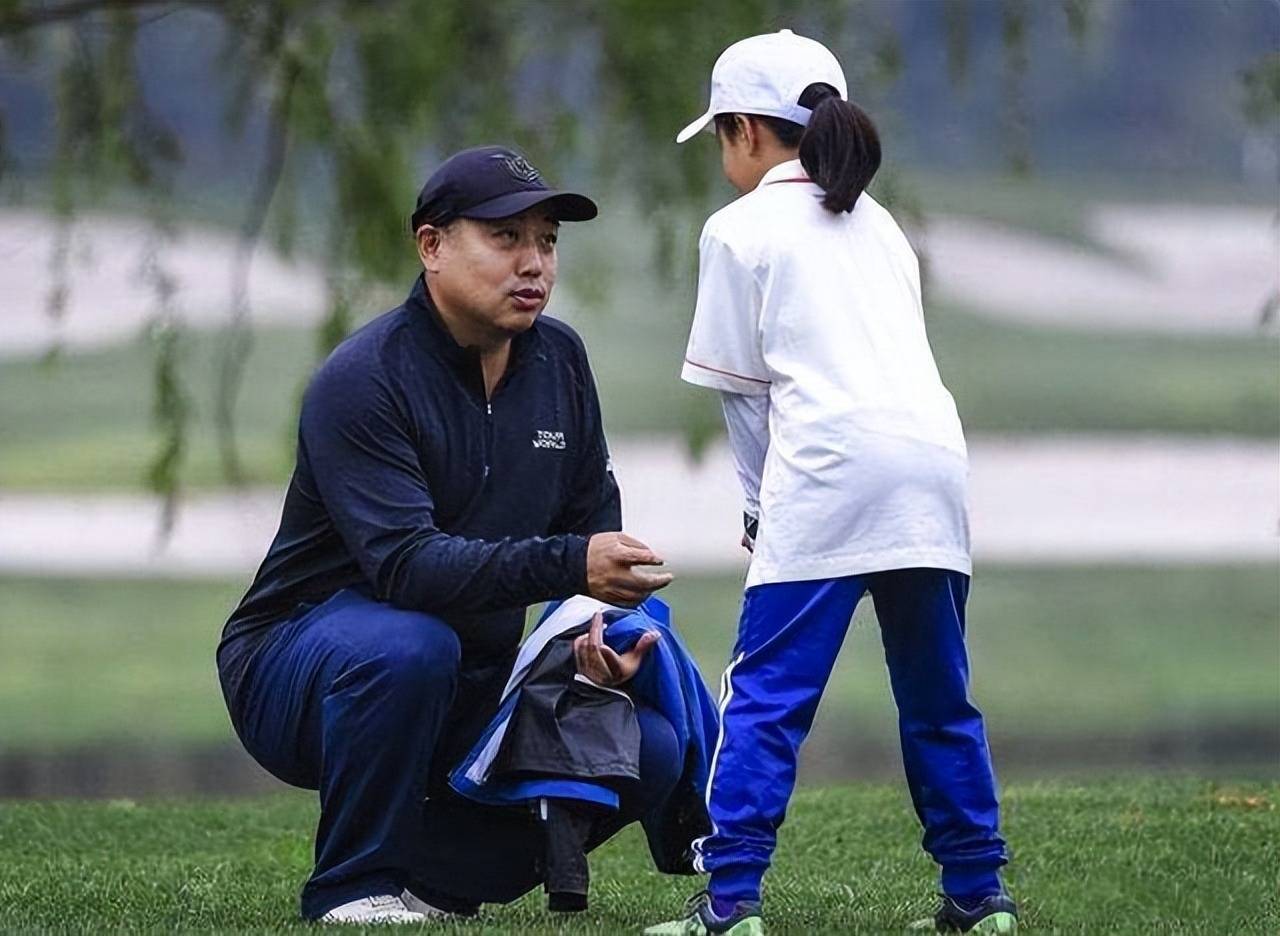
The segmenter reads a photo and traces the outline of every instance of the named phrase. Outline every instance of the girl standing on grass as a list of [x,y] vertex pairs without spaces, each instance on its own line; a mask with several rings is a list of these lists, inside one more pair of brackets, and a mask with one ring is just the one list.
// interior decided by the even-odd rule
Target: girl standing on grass
[[880,141],[869,116],[849,101],[841,65],[822,44],[786,31],[744,39],[725,50],[713,69],[710,108],[676,138],[679,143],[712,126],[720,143],[724,175],[744,195],[713,215],[702,230],[697,302],[682,378],[721,392],[728,433],[746,500],[746,546],[753,550],[735,648],[722,680],[722,724],[706,794],[713,832],[695,843],[697,869],[710,874],[708,891],[691,901],[684,918],[648,929],[647,934],[762,934],[761,886],[795,782],[797,758],[856,607],[865,592],[872,595],[897,708],[906,776],[926,850],[941,867],[942,904],[927,926],[942,931],[1015,932],[1018,914],[999,877],[1007,852],[998,830],[997,792],[982,717],[969,699],[964,612],[971,568],[966,501],[967,455],[954,400],[941,382],[924,330],[917,257],[891,215],[864,191],[880,165]]

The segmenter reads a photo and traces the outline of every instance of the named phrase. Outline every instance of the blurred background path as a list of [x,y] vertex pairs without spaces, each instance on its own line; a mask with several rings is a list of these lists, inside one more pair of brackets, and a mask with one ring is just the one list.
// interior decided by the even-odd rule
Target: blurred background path
[[[1089,437],[980,437],[970,441],[973,542],[978,563],[1280,561],[1280,444],[1268,441]],[[65,575],[190,576],[251,576],[275,533],[283,491],[275,488],[193,495],[181,503],[173,533],[166,540],[160,536],[161,501],[141,494],[0,494],[0,571]],[[728,448],[720,443],[695,462],[682,439],[629,437],[612,444],[612,455],[624,498],[625,528],[660,550],[675,572],[721,572],[746,567],[738,546],[741,497]]]
[[[1114,330],[1256,333],[1264,300],[1280,286],[1276,262],[1280,215],[1266,209],[1237,206],[1108,203],[1086,210],[1072,240],[973,216],[935,215],[914,238],[925,253],[934,288],[942,297],[1008,320]],[[61,314],[52,318],[45,309],[55,283],[50,263],[60,227],[47,213],[0,209],[0,356],[39,354],[58,344],[70,350],[103,347],[134,339],[143,329],[155,301],[141,273],[158,250],[177,288],[175,300],[189,326],[213,330],[225,326],[237,256],[237,242],[230,232],[187,224],[159,242],[144,219],[106,214],[83,214],[69,227],[69,261],[74,283]],[[325,305],[324,270],[308,260],[288,260],[263,247],[256,252],[248,276],[248,296],[258,325],[318,322]],[[560,296],[555,309],[573,308]]]

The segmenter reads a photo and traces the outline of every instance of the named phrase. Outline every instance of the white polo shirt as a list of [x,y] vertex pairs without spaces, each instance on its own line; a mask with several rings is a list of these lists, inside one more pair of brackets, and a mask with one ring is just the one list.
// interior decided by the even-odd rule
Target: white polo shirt
[[[683,380],[736,395],[767,397],[767,430],[761,417],[754,431],[768,434],[762,470],[748,440],[753,430],[740,424],[729,434],[749,502],[753,499],[749,475],[759,470],[760,526],[746,585],[818,579],[922,566],[970,573],[966,448],[954,401],[942,383],[925,334],[917,257],[891,215],[864,192],[851,213],[833,214],[821,207],[821,188],[809,181],[797,159],[771,168],[757,188],[711,216],[702,232],[697,303],[682,374]],[[728,397],[725,415],[766,413],[764,407],[732,406]]]

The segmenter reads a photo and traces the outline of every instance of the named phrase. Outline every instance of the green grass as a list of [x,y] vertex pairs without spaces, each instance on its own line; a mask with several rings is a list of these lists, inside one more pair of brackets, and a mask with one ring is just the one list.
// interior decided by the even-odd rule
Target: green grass
[[[1276,437],[1280,432],[1280,344],[1273,338],[1099,334],[996,323],[960,309],[939,306],[930,311],[931,340],[944,378],[956,397],[969,432],[1142,431]],[[150,424],[151,364],[149,348],[137,344],[68,358],[50,367],[35,361],[4,361],[5,392],[0,398],[0,487],[52,490],[141,487],[158,442]],[[718,431],[721,420],[715,395],[687,386],[677,379],[687,324],[653,315],[617,313],[586,318],[580,322],[599,379],[607,427],[614,436],[635,432]],[[311,333],[277,328],[258,334],[238,401],[237,429],[248,480],[279,483],[292,468],[297,399],[316,360]],[[224,483],[212,417],[217,339],[192,335],[182,371],[194,409],[182,477],[193,488]]]
[[1114,251],[1096,239],[1089,229],[1089,213],[1097,201],[1097,194],[1089,195],[1067,180],[1049,180],[1036,176],[1022,178],[1008,175],[914,172],[890,172],[871,185],[872,194],[901,216],[894,201],[901,200],[926,213],[926,224],[930,215],[959,215],[991,221],[1105,254],[1114,255]]
[[232,737],[217,681],[213,655],[220,629],[247,584],[194,582],[0,578],[0,721],[0,745],[14,747],[52,749],[117,740],[164,743],[205,742]]
[[[979,568],[969,608],[975,694],[987,715],[994,739],[1030,735],[1053,738],[1244,722],[1274,722],[1280,707],[1275,661],[1280,658],[1280,587],[1273,569],[1264,565],[1214,568]],[[213,653],[222,623],[246,583],[2,578],[0,593],[0,747],[56,749],[87,743],[125,741],[151,744],[216,742],[231,738],[214,671]],[[896,728],[870,601],[860,609],[827,693],[815,736],[836,742],[845,735],[890,740]],[[733,641],[741,582],[723,577],[683,577],[666,592],[682,633],[714,688]]]
[[930,338],[943,379],[952,390],[968,431],[1029,432],[1156,432],[1274,437],[1280,434],[1280,342],[1274,337],[1179,336],[1131,333],[1095,333],[1012,324],[996,324],[961,309],[935,305],[929,319]]
[[1136,177],[1033,173],[1027,176],[981,172],[948,171],[944,173],[919,168],[892,173],[884,179],[931,215],[960,215],[992,221],[1123,259],[1124,254],[1112,245],[1100,242],[1089,228],[1090,214],[1096,207],[1110,203],[1231,205],[1274,210],[1274,194],[1265,187],[1250,187],[1231,182],[1153,174]]
[[[1071,933],[1276,933],[1280,928],[1276,870],[1280,865],[1280,784],[1220,786],[1185,780],[1070,785],[1059,783],[1009,787],[1004,794],[1003,827],[1015,853],[1006,878],[1020,900],[1024,923],[1032,931]],[[310,870],[310,839],[317,811],[311,797],[299,794],[235,803],[9,803],[0,812],[0,930],[56,932],[307,931],[296,918],[296,892]],[[917,847],[918,831],[902,788],[844,787],[800,792],[792,805],[766,889],[766,921],[771,933],[839,933],[899,931],[933,908],[934,869]],[[592,909],[579,917],[548,916],[536,891],[508,907],[488,907],[478,922],[429,928],[429,932],[623,934],[674,913],[698,880],[662,877],[652,870],[641,836],[633,826],[592,856]]]
[[[49,364],[36,360],[3,361],[6,390],[0,398],[0,487],[52,489],[138,488],[144,486],[147,467],[160,445],[152,426],[152,351],[141,341],[108,350],[67,356]],[[287,477],[292,467],[297,405],[307,376],[316,363],[315,336],[306,330],[289,329],[261,332],[246,362],[244,382],[238,401],[236,426],[247,480],[276,482]],[[193,334],[186,336],[180,374],[191,404],[190,434],[183,467],[183,481],[197,488],[224,484],[215,430],[214,401],[220,343],[217,335]]]
[[[929,311],[930,340],[944,380],[956,398],[967,432],[1150,432],[1267,437],[1280,436],[1280,342],[1273,337],[1230,337],[1111,333],[1104,334],[996,322],[960,308],[935,303]],[[691,389],[677,379],[686,330],[682,325],[660,328],[638,316],[581,323],[600,381],[606,422],[611,432],[669,431],[680,423],[719,427],[721,419],[715,395]]]

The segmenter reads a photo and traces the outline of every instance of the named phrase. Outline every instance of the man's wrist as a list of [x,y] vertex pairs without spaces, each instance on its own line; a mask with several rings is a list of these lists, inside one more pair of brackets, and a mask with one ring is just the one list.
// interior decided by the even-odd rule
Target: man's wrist
[[576,534],[564,534],[565,544],[566,581],[569,588],[565,597],[576,594],[588,594],[587,556],[588,552],[589,537]]

